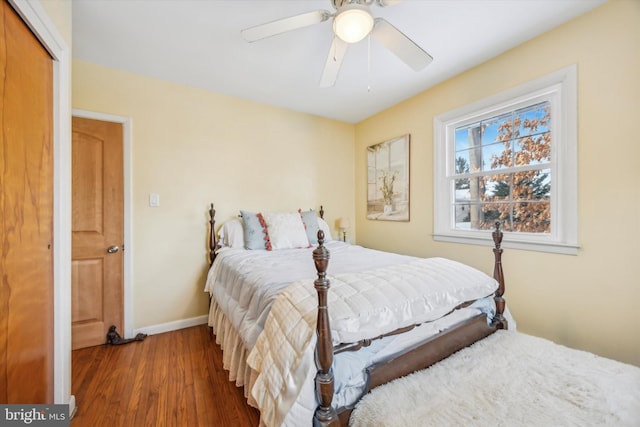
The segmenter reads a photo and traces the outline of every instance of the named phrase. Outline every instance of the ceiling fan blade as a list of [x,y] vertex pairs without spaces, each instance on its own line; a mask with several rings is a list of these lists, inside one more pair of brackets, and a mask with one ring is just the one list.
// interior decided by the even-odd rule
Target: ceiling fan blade
[[243,37],[247,42],[252,42],[286,32],[315,24],[328,20],[333,15],[325,10],[318,10],[309,12],[278,20],[248,28],[241,31]]
[[371,34],[374,39],[388,49],[415,71],[419,71],[426,67],[434,58],[425,51],[403,33],[387,21],[381,18],[376,18],[373,30]]
[[329,87],[334,86],[344,57],[348,48],[348,44],[338,37],[335,36],[331,45],[320,82],[320,87]]
[[387,7],[395,5],[401,2],[403,0],[376,0],[376,4],[381,7]]

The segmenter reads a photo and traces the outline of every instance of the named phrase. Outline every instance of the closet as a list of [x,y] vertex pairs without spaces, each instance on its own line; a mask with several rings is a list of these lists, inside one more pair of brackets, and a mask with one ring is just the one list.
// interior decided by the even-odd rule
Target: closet
[[53,403],[53,166],[53,105],[52,59],[29,29],[6,1],[1,0],[0,28],[0,121],[2,128],[0,135],[0,403]]

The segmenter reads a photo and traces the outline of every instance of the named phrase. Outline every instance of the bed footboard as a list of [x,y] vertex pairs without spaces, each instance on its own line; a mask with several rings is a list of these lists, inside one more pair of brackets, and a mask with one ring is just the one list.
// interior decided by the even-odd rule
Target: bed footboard
[[493,277],[498,282],[499,286],[495,293],[494,298],[496,309],[496,314],[493,320],[493,325],[498,329],[507,329],[508,326],[506,318],[504,317],[505,301],[503,297],[505,290],[505,284],[501,258],[503,251],[501,245],[503,234],[500,228],[501,224],[498,220],[495,224],[495,229],[492,234],[494,245],[493,251],[494,253],[494,270]]
[[[500,228],[500,223],[496,222],[496,228],[492,235],[494,243],[494,278],[499,285],[494,295],[496,313],[490,326],[487,322],[486,315],[480,315],[459,324],[414,347],[390,359],[367,368],[369,379],[365,393],[377,386],[417,370],[425,368],[447,357],[457,351],[489,335],[499,329],[507,329],[507,322],[504,316],[505,304],[504,298],[505,286],[501,257],[503,252],[501,245],[503,234]],[[339,415],[331,405],[334,391],[334,377],[332,369],[333,349],[327,302],[330,283],[326,276],[330,255],[324,244],[324,234],[321,230],[318,234],[318,246],[312,253],[318,277],[314,284],[318,297],[316,364],[318,368],[315,380],[316,384],[316,394],[319,404],[315,411],[313,422],[314,426],[330,426],[347,425],[352,408],[342,408]]]

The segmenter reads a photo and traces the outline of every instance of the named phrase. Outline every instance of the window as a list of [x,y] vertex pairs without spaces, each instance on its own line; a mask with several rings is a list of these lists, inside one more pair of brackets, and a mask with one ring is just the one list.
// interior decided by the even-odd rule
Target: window
[[499,221],[506,234],[502,246],[572,254],[577,253],[577,230],[576,67],[572,66],[508,91],[436,117],[434,121],[434,203],[435,207],[434,238],[438,240],[468,243],[492,244],[490,232]]

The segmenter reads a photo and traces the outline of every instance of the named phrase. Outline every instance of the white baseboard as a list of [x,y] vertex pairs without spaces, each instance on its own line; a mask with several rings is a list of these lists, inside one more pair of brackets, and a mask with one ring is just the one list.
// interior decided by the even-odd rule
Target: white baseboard
[[143,333],[148,335],[152,335],[176,330],[208,323],[208,315],[199,316],[186,319],[182,319],[174,321],[161,324],[147,326],[133,330],[133,337],[139,333]]

